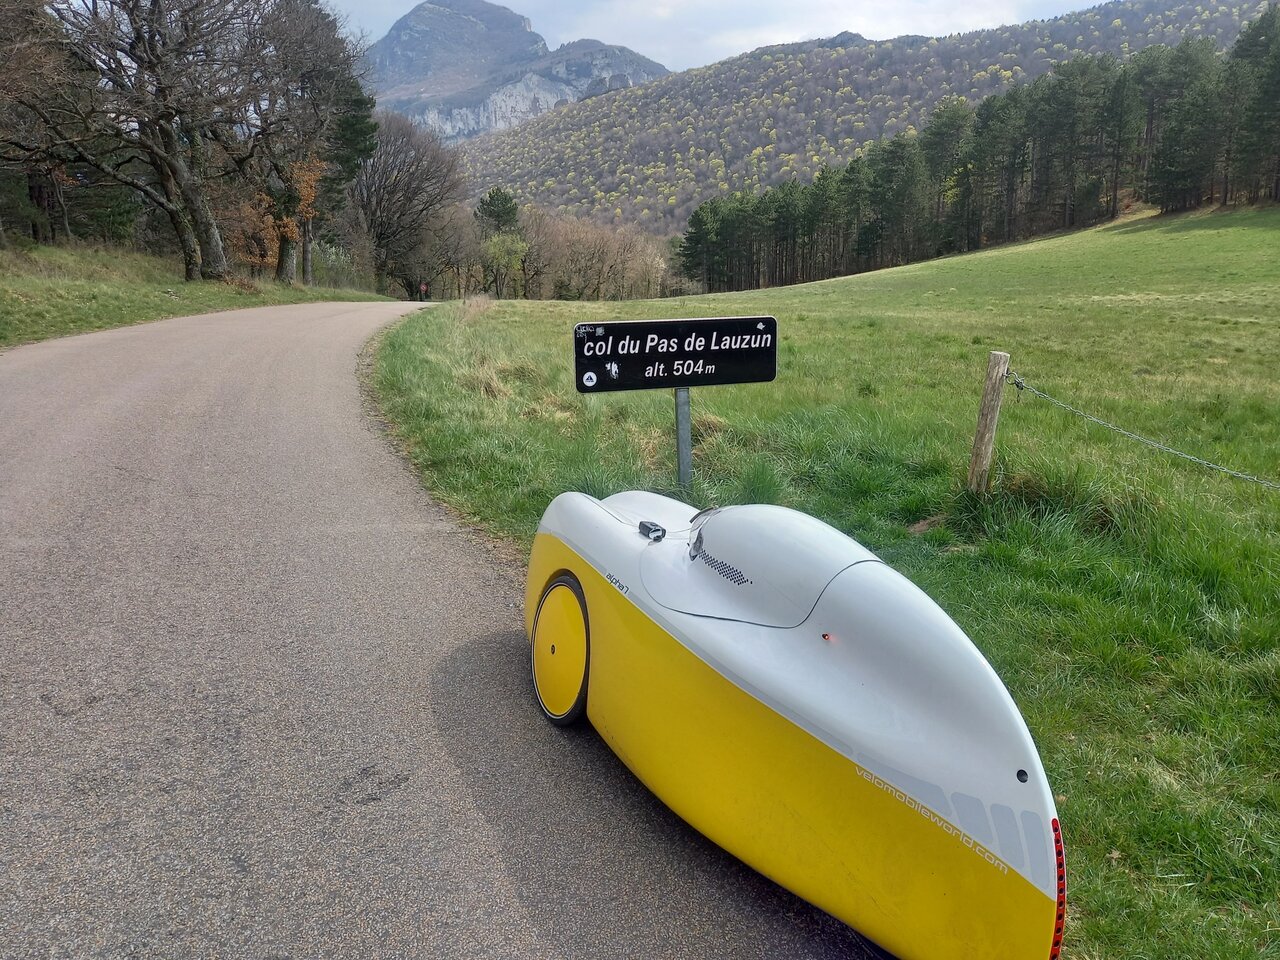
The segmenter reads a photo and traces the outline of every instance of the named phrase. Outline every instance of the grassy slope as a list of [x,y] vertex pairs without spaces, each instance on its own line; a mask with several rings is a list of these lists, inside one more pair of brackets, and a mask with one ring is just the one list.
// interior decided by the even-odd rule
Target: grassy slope
[[46,248],[0,252],[0,349],[57,336],[86,332],[168,317],[255,306],[328,300],[364,300],[379,299],[368,293],[315,288],[285,287],[269,282],[243,287],[220,283],[183,283],[180,265],[144,255],[112,250]]
[[[433,491],[495,532],[525,541],[547,501],[565,489],[671,488],[671,395],[659,392],[582,398],[572,390],[570,326],[583,319],[775,313],[782,332],[778,383],[694,391],[699,504],[775,500],[818,514],[870,545],[936,597],[986,652],[1023,707],[1061,801],[1072,893],[1067,956],[1074,958],[1280,958],[1280,494],[1205,471],[1092,427],[1030,396],[1006,404],[1000,437],[998,490],[983,502],[960,493],[988,349],[1006,349],[1028,382],[1116,422],[1251,473],[1280,478],[1280,209],[1135,222],[856,278],[762,293],[615,305],[505,303],[414,316],[388,337],[379,356],[378,384],[387,411]],[[941,518],[923,535],[907,528],[925,518]]]

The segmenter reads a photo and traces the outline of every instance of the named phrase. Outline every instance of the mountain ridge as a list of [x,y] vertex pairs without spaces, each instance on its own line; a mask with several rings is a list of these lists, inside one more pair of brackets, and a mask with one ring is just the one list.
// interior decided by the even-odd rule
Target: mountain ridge
[[1162,0],[1115,0],[1070,14],[1002,27],[937,37],[907,36],[879,42],[848,32],[830,38],[769,46],[706,66],[668,75],[644,87],[573,105],[529,122],[516,131],[494,133],[463,145],[476,190],[502,184],[523,200],[606,222],[637,223],[659,235],[680,232],[691,210],[709,197],[739,190],[753,191],[794,178],[811,179],[820,168],[846,162],[865,144],[880,137],[918,130],[930,110],[945,96],[960,95],[973,102],[1048,71],[1055,64],[1083,54],[1110,53],[1122,59],[1153,43],[1175,44],[1185,37],[1212,37],[1221,49],[1233,42],[1243,23],[1266,10],[1268,0],[1177,2]]

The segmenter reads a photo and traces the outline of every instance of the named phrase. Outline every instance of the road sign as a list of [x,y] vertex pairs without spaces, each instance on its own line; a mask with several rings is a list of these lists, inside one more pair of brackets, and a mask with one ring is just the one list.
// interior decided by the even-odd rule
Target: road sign
[[701,386],[772,381],[776,377],[777,321],[772,317],[742,317],[577,324],[575,331],[575,378],[578,391],[584,393]]

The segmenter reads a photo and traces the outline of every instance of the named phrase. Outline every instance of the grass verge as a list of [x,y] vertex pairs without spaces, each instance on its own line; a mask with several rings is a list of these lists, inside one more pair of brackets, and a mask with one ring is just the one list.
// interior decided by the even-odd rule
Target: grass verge
[[1153,452],[1028,396],[1008,397],[1001,425],[997,489],[985,499],[961,491],[988,350],[1005,349],[1028,382],[1116,423],[1254,474],[1280,479],[1280,257],[1280,209],[1138,221],[855,278],[757,293],[619,305],[498,303],[411,316],[383,341],[374,376],[384,410],[431,490],[477,523],[518,542],[527,542],[547,501],[567,488],[603,495],[627,488],[672,489],[672,398],[666,392],[582,397],[572,389],[570,336],[574,322],[643,317],[775,313],[781,322],[780,377],[775,384],[694,390],[696,503],[779,502],[816,514],[869,545],[934,596],[987,654],[1024,710],[1058,795],[1067,843],[1071,901],[1066,956],[1077,959],[1280,958],[1280,495]]
[[0,251],[0,350],[34,341],[171,317],[250,307],[331,300],[373,300],[382,298],[359,291],[285,286],[266,281],[258,283],[183,282],[180,265],[163,259],[116,250],[36,247],[28,249]]

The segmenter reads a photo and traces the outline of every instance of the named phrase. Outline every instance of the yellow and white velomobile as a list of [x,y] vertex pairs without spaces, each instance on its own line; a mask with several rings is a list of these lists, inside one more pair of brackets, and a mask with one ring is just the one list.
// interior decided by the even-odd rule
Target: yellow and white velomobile
[[542,519],[530,560],[526,612],[536,696],[548,719],[564,725],[586,717],[636,776],[691,826],[777,883],[838,918],[904,960],[1048,960],[1060,950],[1065,904],[1064,854],[1054,800],[1026,724],[1002,682],[964,633],[923,592],[844,534],[805,514],[774,506],[737,506],[697,513],[685,503],[645,492],[627,492],[601,500],[574,492],[557,497]]

